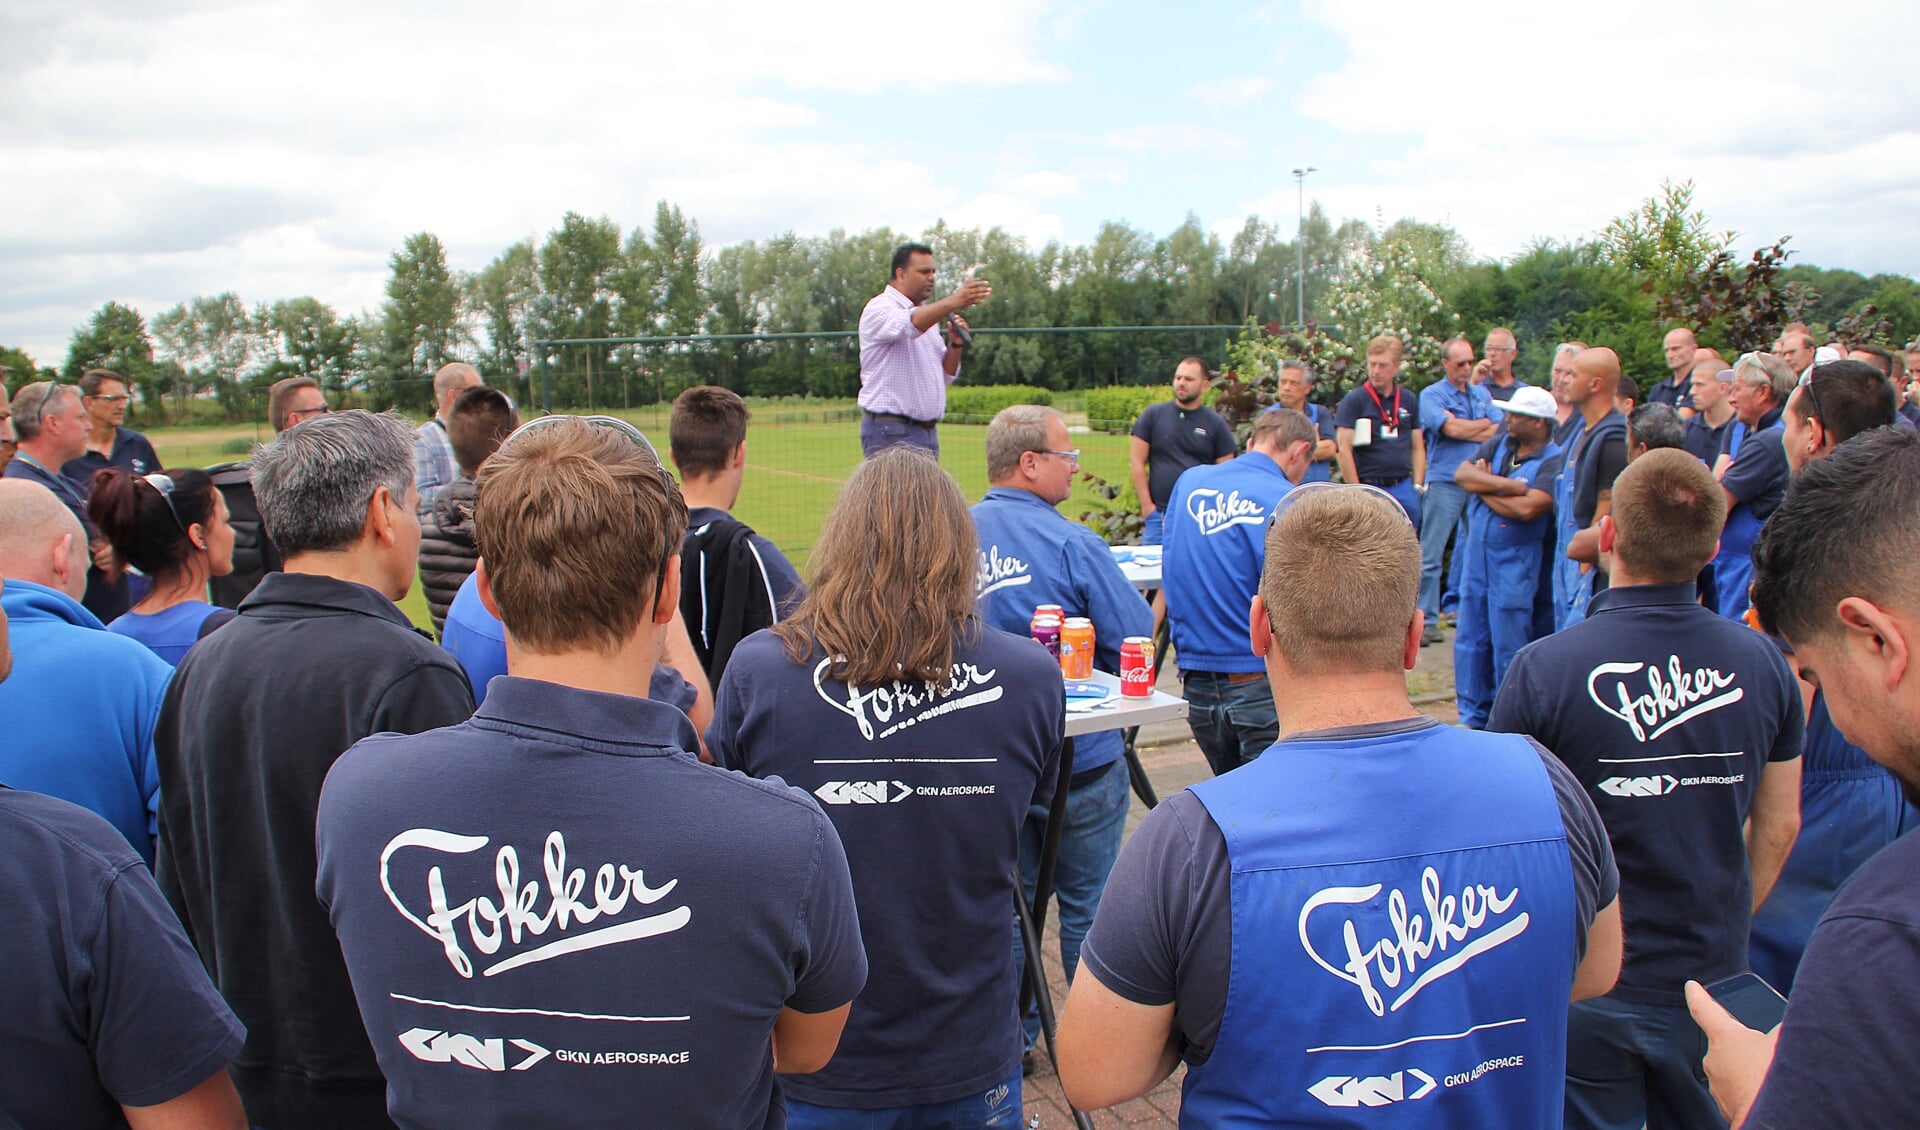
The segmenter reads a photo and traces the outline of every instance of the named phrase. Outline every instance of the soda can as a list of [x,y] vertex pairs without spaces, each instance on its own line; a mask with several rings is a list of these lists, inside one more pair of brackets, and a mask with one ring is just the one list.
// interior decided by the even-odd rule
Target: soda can
[[1030,624],[1030,633],[1033,639],[1042,644],[1058,663],[1060,656],[1060,642],[1062,631],[1062,618],[1044,614],[1038,608]]
[[1092,678],[1095,638],[1095,634],[1091,619],[1083,617],[1068,617],[1063,623],[1060,641],[1060,662],[1065,679],[1085,680]]
[[1154,673],[1154,646],[1151,637],[1126,637],[1120,648],[1120,670],[1119,674],[1121,695],[1128,697],[1148,697],[1153,693]]
[[1066,617],[1062,606],[1057,604],[1042,604],[1036,606],[1034,612],[1034,618],[1049,617],[1057,621],[1064,621]]

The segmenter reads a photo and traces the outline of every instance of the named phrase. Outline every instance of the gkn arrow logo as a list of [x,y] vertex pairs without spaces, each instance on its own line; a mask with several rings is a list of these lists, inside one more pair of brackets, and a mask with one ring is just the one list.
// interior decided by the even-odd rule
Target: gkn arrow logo
[[1679,786],[1679,779],[1670,775],[1655,775],[1636,777],[1611,777],[1600,781],[1598,787],[1610,795],[1622,797],[1638,797],[1663,795],[1671,792]]
[[829,804],[880,804],[897,803],[914,794],[913,788],[897,781],[869,781],[857,782],[829,781],[813,791],[822,802]]
[[529,1053],[526,1058],[511,1066],[511,1070],[523,1072],[551,1054],[548,1049],[526,1040],[494,1038],[483,1039],[468,1035],[416,1027],[399,1035],[399,1042],[415,1057],[428,1063],[455,1063],[481,1070],[499,1072],[509,1070],[506,1060],[505,1044],[510,1043],[517,1049]]
[[[1309,1093],[1329,1107],[1376,1107],[1398,1102],[1418,1100],[1432,1091],[1437,1085],[1433,1077],[1417,1069],[1406,1069],[1387,1076],[1364,1077],[1330,1076],[1309,1087]],[[1409,1082],[1415,1084],[1412,1091],[1406,1090]]]

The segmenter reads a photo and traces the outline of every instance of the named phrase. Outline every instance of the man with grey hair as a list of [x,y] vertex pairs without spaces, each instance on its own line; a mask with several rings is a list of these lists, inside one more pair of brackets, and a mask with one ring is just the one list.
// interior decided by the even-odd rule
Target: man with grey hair
[[109,623],[131,608],[130,586],[125,576],[111,580],[106,568],[111,564],[111,549],[93,525],[85,509],[89,485],[69,478],[62,472],[66,464],[86,453],[89,427],[86,411],[78,387],[42,380],[22,387],[14,396],[12,425],[18,438],[16,453],[0,476],[39,483],[54,494],[77,518],[86,532],[92,563],[82,604],[103,623]]
[[1783,499],[1791,470],[1785,453],[1782,412],[1798,381],[1790,363],[1776,355],[1750,353],[1742,355],[1734,366],[1728,397],[1735,410],[1737,423],[1726,431],[1715,472],[1726,496],[1727,515],[1714,570],[1717,610],[1724,616],[1740,619],[1748,608],[1748,590],[1752,575],[1751,549],[1763,524]]
[[1550,389],[1556,403],[1556,421],[1551,437],[1554,444],[1563,446],[1579,435],[1583,423],[1578,404],[1571,391],[1571,382],[1575,374],[1572,361],[1588,347],[1582,341],[1560,343],[1556,348],[1551,372]]
[[6,741],[0,741],[0,784],[52,795],[90,810],[110,822],[149,865],[154,857],[154,812],[159,784],[154,760],[153,731],[170,674],[167,664],[138,642],[109,632],[78,602],[87,582],[88,551],[85,531],[58,499],[33,482],[0,480],[0,576],[5,576],[4,608],[12,627],[15,675],[0,686],[0,717],[7,719]]
[[423,517],[431,514],[442,490],[460,475],[446,427],[453,403],[463,390],[485,383],[476,368],[463,362],[450,362],[440,367],[433,379],[433,392],[436,403],[436,416],[414,430],[415,485],[418,492],[418,514]]
[[[1152,610],[1130,584],[1100,537],[1055,509],[1069,497],[1078,457],[1061,415],[1050,407],[1018,404],[999,411],[988,427],[986,442],[990,488],[972,511],[980,541],[976,586],[984,619],[993,627],[1025,637],[1036,605],[1059,604],[1066,616],[1090,618],[1095,632],[1095,668],[1118,674],[1120,645],[1126,638],[1150,636],[1153,626]],[[1056,867],[1062,964],[1070,981],[1077,970],[1080,943],[1091,923],[1124,834],[1130,783],[1118,730],[1076,739],[1072,777]],[[1033,894],[1048,809],[1035,805],[1020,835],[1020,865],[1029,900]],[[1037,1015],[1027,1020],[1029,1046],[1038,1033]]]
[[1811,336],[1803,331],[1790,329],[1782,333],[1774,346],[1773,355],[1787,364],[1796,377],[1806,375],[1817,361],[1815,344]]
[[335,759],[357,740],[378,732],[416,733],[461,722],[475,705],[465,672],[395,607],[413,581],[419,537],[411,436],[399,417],[349,410],[315,416],[254,451],[251,477],[268,532],[284,555],[284,572],[269,574],[241,604],[237,618],[196,646],[181,664],[165,698],[156,739],[162,790],[157,878],[221,991],[248,1028],[247,1044],[231,1069],[252,1124],[277,1129],[388,1125],[384,1082],[360,1019],[335,935],[315,896],[315,810],[322,782]]
[[1311,461],[1302,482],[1330,481],[1333,463],[1337,455],[1337,437],[1334,413],[1324,405],[1313,403],[1308,399],[1315,380],[1310,369],[1301,361],[1289,360],[1280,365],[1276,387],[1278,402],[1266,411],[1291,410],[1306,416],[1320,434],[1311,454]]

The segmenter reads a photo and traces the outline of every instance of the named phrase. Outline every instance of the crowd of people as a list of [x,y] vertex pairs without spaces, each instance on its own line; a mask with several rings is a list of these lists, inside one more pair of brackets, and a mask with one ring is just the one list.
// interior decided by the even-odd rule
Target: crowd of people
[[[1061,514],[1080,462],[1068,422],[1050,407],[1008,407],[985,430],[989,489],[972,504],[931,454],[984,280],[935,300],[933,252],[909,243],[862,319],[862,461],[820,527],[806,583],[775,546],[730,514],[744,486],[749,410],[725,388],[689,388],[673,402],[666,453],[616,417],[533,418],[464,364],[440,370],[432,421],[333,408],[312,380],[283,380],[268,397],[274,436],[244,464],[168,469],[124,422],[127,383],[108,371],[20,388],[9,406],[18,446],[0,484],[1,893],[17,914],[0,936],[0,1121],[25,1127],[1022,1127],[1041,1010],[1022,1011],[1024,953],[1012,908],[1036,897],[1049,823],[1067,995],[1054,1064],[1070,1099],[1087,1110],[1130,1101],[1185,1064],[1182,1124],[1654,1127],[1900,1125],[1920,1112],[1897,1036],[1920,1017],[1903,975],[1920,970],[1908,797],[1919,795],[1920,450],[1902,357],[1873,347],[1830,358],[1791,326],[1773,352],[1722,358],[1681,328],[1667,334],[1668,374],[1643,391],[1605,345],[1559,344],[1549,389],[1516,378],[1513,333],[1446,342],[1439,378],[1416,394],[1402,382],[1400,341],[1368,342],[1367,379],[1331,408],[1312,401],[1313,373],[1290,362],[1243,445],[1206,404],[1207,361],[1189,357],[1133,432],[1131,473],[1163,560],[1159,600],[1136,591],[1101,538]],[[1128,840],[1129,770],[1117,730],[1068,739],[1061,667],[1028,630],[1038,604],[1093,623],[1096,668],[1118,672],[1121,642],[1165,630],[1209,779],[1155,806]],[[1458,726],[1416,710],[1405,678],[1452,620]],[[1715,1003],[1754,974],[1791,996],[1778,1028]],[[417,580],[428,592],[435,633],[415,629],[396,604]]]

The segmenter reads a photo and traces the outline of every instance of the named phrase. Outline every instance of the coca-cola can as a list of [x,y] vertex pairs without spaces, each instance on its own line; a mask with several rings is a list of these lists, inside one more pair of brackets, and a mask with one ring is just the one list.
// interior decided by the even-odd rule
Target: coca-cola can
[[1151,637],[1137,636],[1124,639],[1120,648],[1120,670],[1119,674],[1121,694],[1127,697],[1148,697],[1153,693],[1154,673],[1154,646]]

